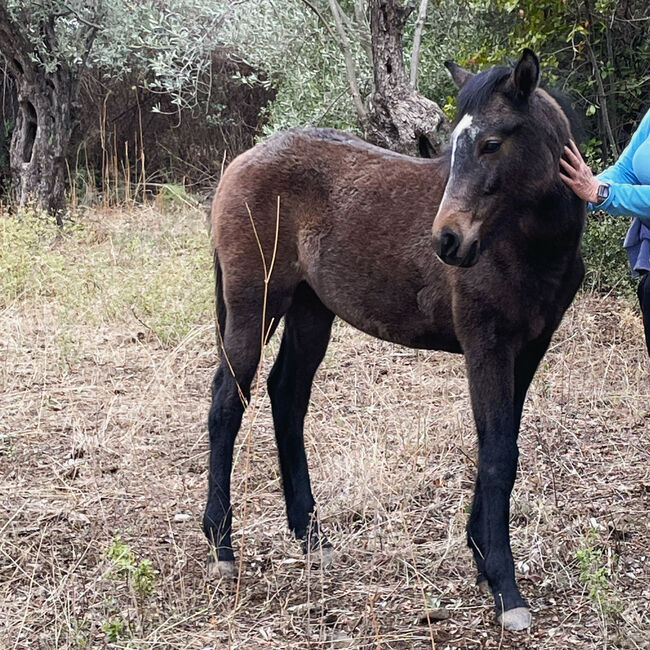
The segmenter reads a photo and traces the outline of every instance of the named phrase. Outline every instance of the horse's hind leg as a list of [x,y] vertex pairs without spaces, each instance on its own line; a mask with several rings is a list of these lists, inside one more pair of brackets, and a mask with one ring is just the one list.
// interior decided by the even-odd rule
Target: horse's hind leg
[[311,288],[302,283],[296,291],[292,305],[285,317],[285,326],[279,354],[268,378],[268,386],[271,402],[289,526],[298,539],[303,540],[303,551],[315,551],[315,557],[330,547],[320,531],[317,519],[314,515],[315,504],[311,489],[303,436],[303,425],[309,402],[313,377],[325,354],[328,344],[334,315],[320,301]]
[[[219,313],[220,329],[224,324],[222,358],[212,384],[212,401],[208,419],[210,446],[208,501],[204,512],[203,527],[216,562],[212,566],[214,571],[222,575],[232,575],[234,571],[234,557],[231,537],[232,515],[230,496],[230,488],[233,452],[235,439],[241,424],[243,414],[250,398],[250,387],[259,363],[261,347],[261,306],[257,309],[255,300],[251,300],[249,309],[229,312],[224,320],[223,302]],[[275,313],[269,309],[268,314]]]

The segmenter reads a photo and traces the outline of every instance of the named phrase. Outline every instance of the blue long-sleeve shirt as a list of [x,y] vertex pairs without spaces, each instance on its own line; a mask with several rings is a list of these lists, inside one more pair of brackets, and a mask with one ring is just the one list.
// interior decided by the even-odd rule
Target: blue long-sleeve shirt
[[633,135],[628,145],[614,164],[596,177],[610,185],[609,198],[597,205],[589,204],[590,209],[601,209],[615,216],[630,216],[634,218],[626,237],[624,245],[627,251],[633,273],[637,275],[639,271],[650,271],[650,111],[648,111]]

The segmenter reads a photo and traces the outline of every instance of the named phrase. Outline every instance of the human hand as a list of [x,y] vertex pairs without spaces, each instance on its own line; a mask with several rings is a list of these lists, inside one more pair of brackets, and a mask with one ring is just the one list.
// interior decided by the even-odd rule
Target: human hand
[[570,139],[569,146],[564,146],[564,154],[560,161],[560,177],[567,186],[579,197],[594,204],[598,203],[598,188],[600,184],[593,174],[591,170],[584,161],[574,141]]

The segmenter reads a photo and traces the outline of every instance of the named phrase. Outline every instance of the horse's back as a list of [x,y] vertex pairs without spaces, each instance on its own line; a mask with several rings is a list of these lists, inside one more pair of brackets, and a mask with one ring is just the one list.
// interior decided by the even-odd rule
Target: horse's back
[[330,129],[295,129],[274,136],[236,158],[226,170],[215,197],[212,214],[214,245],[218,254],[231,300],[250,293],[252,285],[259,286],[264,274],[260,246],[268,264],[275,253],[272,288],[290,294],[301,281],[307,282],[327,307],[358,328],[378,337],[418,347],[455,347],[455,342],[428,342],[426,332],[436,328],[450,339],[451,329],[430,321],[431,313],[444,314],[449,322],[449,291],[431,290],[431,268],[440,275],[434,284],[445,284],[447,271],[435,258],[430,242],[430,229],[445,181],[439,161],[415,159],[370,145],[357,137]]

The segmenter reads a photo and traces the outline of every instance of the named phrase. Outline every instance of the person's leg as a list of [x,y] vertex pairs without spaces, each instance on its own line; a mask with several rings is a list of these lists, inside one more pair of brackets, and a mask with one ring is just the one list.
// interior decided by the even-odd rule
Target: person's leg
[[642,278],[637,288],[637,292],[642,313],[645,333],[645,340],[649,356],[650,356],[650,281],[648,278],[650,277],[650,273],[645,273]]

